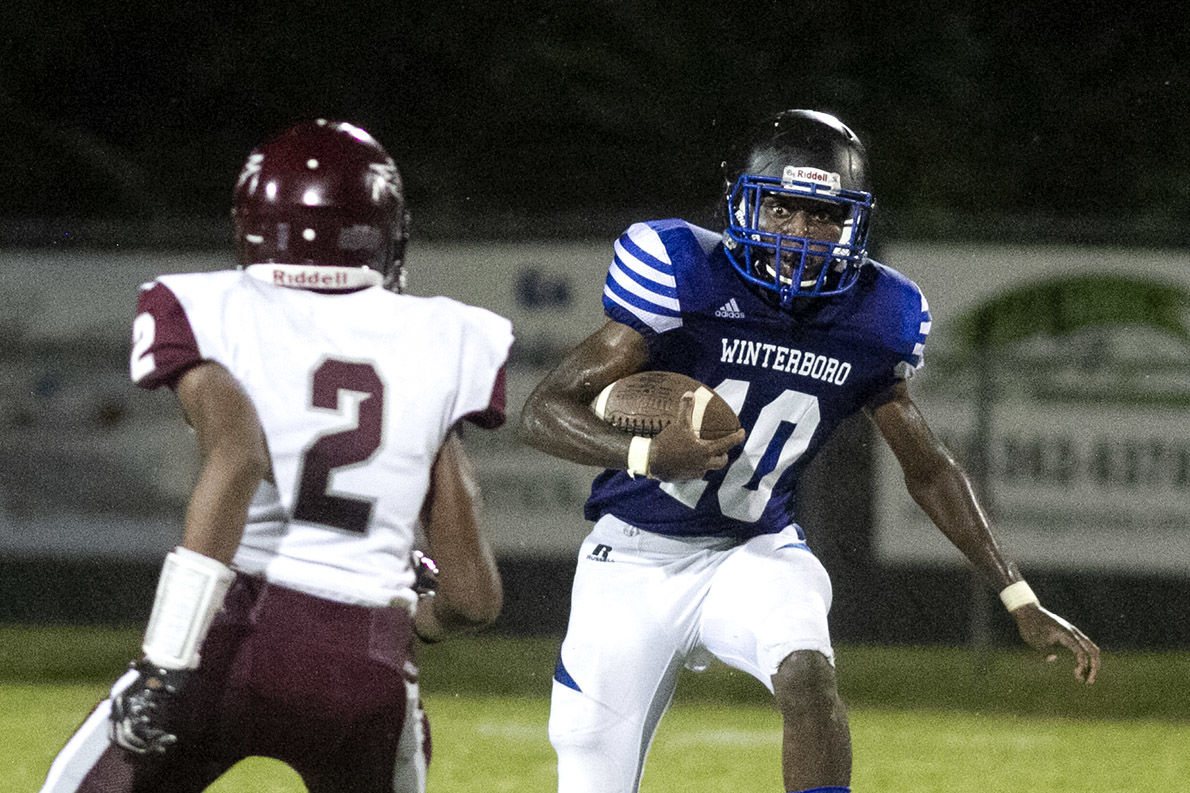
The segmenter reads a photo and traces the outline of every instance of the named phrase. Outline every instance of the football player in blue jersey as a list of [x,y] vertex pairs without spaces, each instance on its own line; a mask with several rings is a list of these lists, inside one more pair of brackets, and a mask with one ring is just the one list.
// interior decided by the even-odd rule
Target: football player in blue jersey
[[[791,109],[768,119],[725,164],[727,228],[719,233],[676,219],[635,223],[617,240],[603,295],[607,322],[566,356],[536,388],[521,412],[521,438],[553,456],[607,469],[596,477],[584,513],[595,525],[579,552],[568,627],[554,676],[549,735],[557,753],[560,793],[630,793],[638,789],[648,747],[683,667],[700,668],[713,657],[756,677],[769,688],[784,719],[782,759],[785,791],[848,792],[851,769],[850,735],[845,708],[839,697],[827,619],[832,594],[829,579],[794,520],[796,482],[803,469],[842,420],[862,409],[869,415],[899,461],[910,493],[948,538],[999,592],[1026,642],[1050,658],[1063,647],[1074,655],[1076,677],[1090,684],[1099,669],[1099,648],[1075,626],[1043,608],[1014,563],[1001,551],[964,471],[932,431],[910,397],[905,383],[920,366],[931,319],[925,298],[912,280],[868,258],[867,239],[873,203],[864,148],[853,132],[831,114]],[[600,421],[588,406],[606,385],[641,370],[677,371],[712,386],[738,413],[743,430],[720,440],[701,440],[691,429],[692,402],[684,397],[685,415],[652,438],[631,437]]]

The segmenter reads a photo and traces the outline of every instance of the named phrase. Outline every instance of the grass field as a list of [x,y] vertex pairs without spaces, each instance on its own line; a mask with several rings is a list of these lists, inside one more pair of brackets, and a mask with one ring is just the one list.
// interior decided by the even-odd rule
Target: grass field
[[[1067,668],[1050,667],[1021,652],[997,651],[978,664],[969,652],[953,648],[839,648],[841,683],[851,707],[857,792],[978,793],[1033,791],[1084,793],[1164,793],[1190,789],[1190,654],[1107,654],[1100,682],[1088,690],[1075,684]],[[475,638],[427,648],[422,660],[426,704],[433,726],[435,757],[430,773],[430,790],[551,791],[554,759],[545,732],[555,641]],[[0,792],[36,791],[55,752],[126,663],[139,631],[0,628]],[[662,722],[644,778],[643,793],[781,790],[778,760],[780,721],[759,684],[722,666],[683,679],[674,706]],[[292,771],[273,761],[251,760],[234,769],[210,790],[294,793],[305,789]]]

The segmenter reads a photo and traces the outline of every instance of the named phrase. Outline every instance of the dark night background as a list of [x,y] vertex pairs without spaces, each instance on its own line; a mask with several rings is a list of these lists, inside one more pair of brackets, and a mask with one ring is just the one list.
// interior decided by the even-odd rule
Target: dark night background
[[861,134],[873,156],[883,238],[1030,239],[1181,246],[1190,243],[1190,146],[1184,129],[1190,113],[1186,24],[1175,4],[1039,3],[970,9],[956,3],[696,2],[479,3],[325,2],[83,3],[9,0],[0,12],[0,107],[4,114],[0,198],[9,241],[61,242],[60,227],[45,219],[223,220],[238,165],[254,145],[303,117],[345,117],[375,132],[404,169],[418,233],[432,237],[604,236],[641,211],[702,218],[717,196],[719,161],[734,133],[755,116],[789,106],[833,110]]

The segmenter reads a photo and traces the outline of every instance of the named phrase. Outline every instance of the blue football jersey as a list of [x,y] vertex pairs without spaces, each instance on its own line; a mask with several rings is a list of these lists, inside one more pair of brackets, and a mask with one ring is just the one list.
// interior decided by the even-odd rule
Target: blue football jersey
[[857,285],[837,297],[808,299],[795,309],[782,309],[740,278],[725,257],[719,234],[678,219],[633,224],[616,242],[602,297],[606,316],[640,331],[650,349],[647,369],[681,372],[713,388],[734,408],[747,432],[746,443],[731,452],[727,466],[700,479],[675,484],[630,477],[622,470],[606,470],[596,478],[584,514],[592,521],[608,513],[649,531],[672,535],[749,536],[777,532],[794,522],[797,478],[840,422],[899,380],[908,377],[923,364],[923,346],[930,327],[929,307],[916,284],[891,268],[868,261]]

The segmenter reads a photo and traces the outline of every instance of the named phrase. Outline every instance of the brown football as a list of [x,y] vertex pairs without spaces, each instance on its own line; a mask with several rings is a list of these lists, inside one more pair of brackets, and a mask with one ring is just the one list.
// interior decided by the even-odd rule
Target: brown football
[[704,440],[713,440],[732,434],[740,427],[739,419],[730,406],[715,392],[695,379],[679,373],[660,371],[646,371],[633,374],[616,381],[604,388],[591,406],[600,418],[619,429],[640,436],[653,436],[671,422],[678,419],[683,393],[695,392],[692,426],[696,434]]

